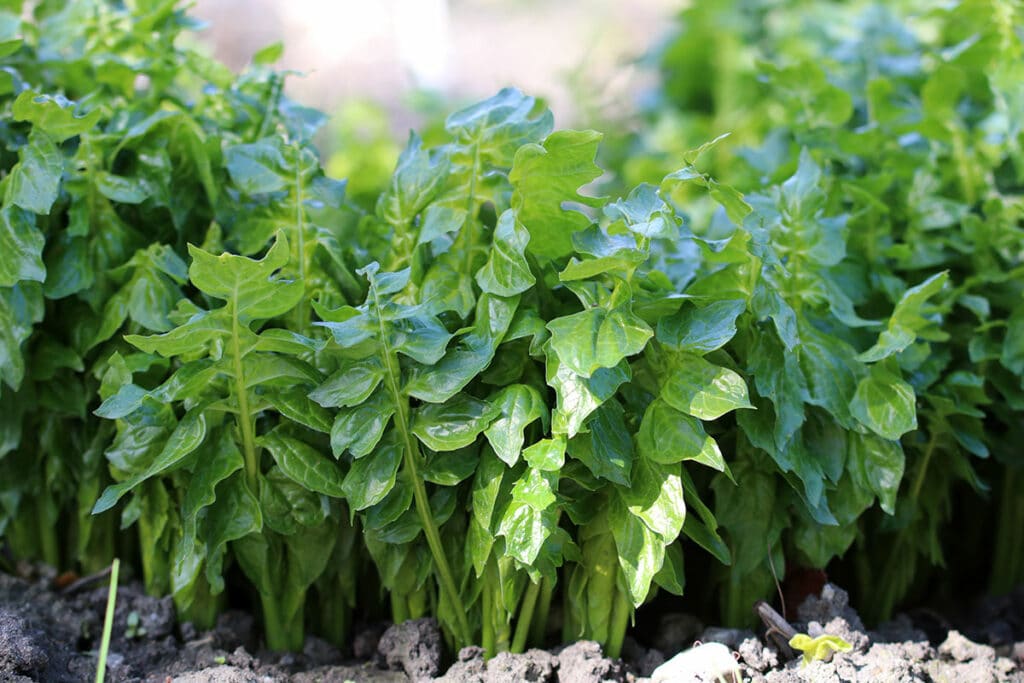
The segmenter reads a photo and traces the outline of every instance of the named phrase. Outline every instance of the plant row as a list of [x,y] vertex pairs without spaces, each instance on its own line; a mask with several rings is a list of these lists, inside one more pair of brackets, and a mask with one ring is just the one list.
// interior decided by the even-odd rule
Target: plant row
[[[862,577],[884,588],[884,612],[907,590],[920,549],[936,559],[954,478],[984,486],[973,464],[993,452],[1013,478],[1013,435],[1020,431],[1024,333],[1013,103],[1016,32],[969,24],[973,4],[934,14],[933,42],[901,33],[917,60],[837,61],[830,73],[815,59],[769,67],[765,107],[783,107],[782,124],[742,161],[725,155],[723,137],[678,153],[672,167],[605,198],[631,171],[619,163],[611,180],[597,164],[600,133],[557,129],[544,105],[512,89],[450,115],[430,146],[412,134],[389,181],[366,209],[345,200],[345,184],[325,176],[311,141],[324,117],[283,98],[277,45],[262,51],[239,78],[175,41],[190,22],[173,3],[43,3],[24,24],[16,11],[0,17],[0,98],[5,109],[0,252],[0,533],[15,555],[90,571],[119,555],[135,557],[149,592],[173,595],[181,618],[211,625],[237,578],[259,606],[269,647],[298,649],[308,628],[344,644],[351,620],[379,614],[381,601],[394,621],[433,614],[452,645],[482,644],[489,655],[558,639],[594,638],[617,656],[632,615],[660,592],[683,595],[688,572],[706,589],[714,581],[727,618],[741,622],[789,566],[823,567],[855,545]],[[1003,584],[1021,579],[1012,545],[994,565]],[[1009,494],[999,533],[1020,534]],[[661,161],[647,149],[643,167],[650,174]],[[723,183],[735,167],[739,190]]]

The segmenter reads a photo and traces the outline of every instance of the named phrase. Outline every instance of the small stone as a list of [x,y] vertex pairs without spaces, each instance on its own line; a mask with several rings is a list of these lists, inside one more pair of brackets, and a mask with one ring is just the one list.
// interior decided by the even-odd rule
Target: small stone
[[604,657],[602,650],[599,644],[593,641],[579,641],[558,651],[558,683],[602,683],[624,681],[625,675],[621,661]]
[[751,668],[763,673],[779,664],[778,651],[774,648],[764,646],[759,639],[755,637],[751,637],[744,640],[737,649],[741,659],[745,664]]
[[996,657],[995,651],[992,647],[975,643],[962,635],[959,631],[951,630],[946,639],[938,648],[940,654],[949,657],[958,662],[967,662],[972,660],[995,661]]
[[497,653],[486,665],[486,683],[547,683],[551,681],[558,660],[548,652],[537,649],[532,649],[522,654],[513,654],[506,652]]
[[433,617],[408,621],[392,626],[385,631],[378,644],[378,652],[388,669],[404,671],[414,683],[431,679],[439,673],[441,654],[441,635],[437,621]]

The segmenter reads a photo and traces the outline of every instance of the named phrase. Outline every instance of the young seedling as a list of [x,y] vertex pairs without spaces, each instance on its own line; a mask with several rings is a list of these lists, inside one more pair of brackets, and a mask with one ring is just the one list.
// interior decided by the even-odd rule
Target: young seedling
[[119,568],[119,559],[114,558],[111,568],[111,576],[100,648],[98,658],[95,683],[104,683],[106,664],[114,618]]
[[830,661],[835,652],[848,652],[852,650],[852,645],[837,635],[823,634],[813,638],[803,633],[798,633],[789,640],[789,644],[792,648],[802,651],[803,657],[801,666],[806,666],[813,661]]

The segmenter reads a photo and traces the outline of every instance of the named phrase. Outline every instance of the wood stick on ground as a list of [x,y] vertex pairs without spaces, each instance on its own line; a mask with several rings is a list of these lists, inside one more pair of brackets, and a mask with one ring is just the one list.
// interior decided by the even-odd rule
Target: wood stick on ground
[[781,615],[765,601],[758,601],[753,608],[755,612],[767,628],[766,637],[771,638],[783,656],[787,659],[793,659],[796,655],[789,645],[789,641],[797,634],[796,629]]

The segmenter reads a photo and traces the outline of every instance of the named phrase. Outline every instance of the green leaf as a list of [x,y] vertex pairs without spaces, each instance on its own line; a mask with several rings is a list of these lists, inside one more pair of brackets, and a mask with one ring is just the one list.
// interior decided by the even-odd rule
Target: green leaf
[[529,468],[512,487],[512,501],[527,505],[538,511],[543,511],[555,503],[556,499],[554,491],[557,486],[558,475],[551,472]]
[[145,182],[141,179],[119,176],[106,172],[97,172],[96,177],[96,187],[107,198],[120,203],[129,204],[140,204],[150,196],[150,191]]
[[746,310],[746,302],[738,300],[726,300],[714,302],[702,308],[684,305],[679,312],[658,322],[656,336],[659,341],[674,348],[702,355],[718,349],[728,343],[736,333],[736,318]]
[[91,513],[98,514],[112,508],[123,495],[150,478],[174,468],[199,447],[206,435],[206,419],[203,413],[203,407],[197,407],[189,411],[175,428],[157,457],[142,471],[115,485],[108,486],[94,506]]
[[224,309],[212,312],[203,311],[193,316],[185,323],[164,334],[147,336],[133,335],[125,335],[125,341],[145,352],[159,354],[167,358],[203,353],[215,341],[227,336]]
[[356,458],[361,458],[369,454],[381,439],[396,409],[388,393],[380,390],[367,401],[355,407],[339,410],[331,428],[331,446],[333,454],[338,457],[347,450]]
[[34,325],[43,319],[44,305],[42,290],[37,284],[25,282],[13,287],[0,287],[0,379],[11,388],[18,389],[25,374],[25,363],[21,347],[31,334]]
[[663,384],[660,396],[671,406],[683,412],[704,420],[713,420],[734,409],[753,408],[749,402],[746,384],[738,374],[727,368],[711,364],[699,356],[683,354],[673,366]]
[[433,403],[441,403],[447,401],[487,368],[511,323],[518,304],[518,297],[508,298],[485,294],[478,298],[474,326],[459,338],[457,343],[436,363],[426,368],[414,367],[404,389],[410,396]]
[[352,407],[362,403],[372,394],[384,377],[384,370],[375,356],[366,359],[354,360],[346,359],[342,361],[338,369],[328,379],[308,396],[325,408],[342,407]]
[[19,95],[13,105],[13,117],[15,121],[27,121],[32,123],[34,127],[49,135],[58,144],[69,138],[86,132],[93,128],[101,117],[101,111],[97,108],[84,115],[79,112],[75,103],[59,95],[55,96],[41,95],[32,90],[26,90]]
[[530,386],[521,384],[516,384],[505,388],[488,399],[489,403],[500,411],[498,416],[485,431],[485,435],[498,457],[511,467],[515,465],[519,458],[525,438],[524,432],[527,426],[534,421],[547,418],[547,408],[543,398],[537,390]]
[[589,378],[578,375],[549,354],[547,358],[547,383],[555,389],[557,400],[557,409],[552,418],[552,431],[556,434],[564,434],[570,438],[576,435],[587,418],[605,401],[615,394],[619,387],[630,379],[630,367],[624,360],[614,367],[597,369]]
[[613,496],[608,511],[609,524],[618,554],[619,563],[633,607],[638,607],[646,601],[652,581],[663,565],[665,553],[665,544],[644,522],[629,511],[626,503],[617,496]]
[[630,485],[628,489],[621,489],[619,493],[629,512],[642,520],[650,530],[659,536],[664,544],[670,544],[680,535],[686,516],[686,509],[679,465],[665,465],[643,458],[637,458],[630,477]]
[[286,189],[289,184],[289,164],[286,158],[282,140],[278,137],[274,136],[249,144],[238,144],[228,147],[224,154],[225,164],[234,183],[245,193],[251,195],[280,191]]
[[850,409],[852,415],[864,425],[883,438],[894,440],[898,439],[907,432],[917,428],[915,405],[915,393],[911,386],[879,365],[871,367],[870,374],[861,380],[857,387]]
[[637,451],[645,459],[658,463],[669,465],[686,460],[692,460],[719,471],[725,471],[726,467],[722,454],[716,441],[706,433],[700,421],[677,410],[662,398],[656,398],[646,409],[637,434]]
[[246,538],[261,531],[263,527],[262,515],[258,500],[246,484],[242,473],[237,473],[218,484],[216,491],[216,499],[207,512],[203,533],[207,546],[207,579],[213,588],[221,588],[225,584],[221,575],[221,559],[229,542]]
[[878,497],[882,509],[889,514],[895,514],[895,504],[905,467],[905,457],[903,449],[899,442],[886,440],[870,434],[860,434],[852,431],[846,433],[848,442],[848,457],[847,468],[854,483],[863,490],[874,492]]
[[[376,213],[399,233],[409,230],[416,216],[422,212],[443,187],[448,175],[449,163],[445,156],[432,154],[423,148],[421,137],[411,132],[407,145],[400,155],[389,185],[377,200]],[[429,226],[425,215],[420,233],[419,241],[426,241],[438,236],[435,224],[442,216],[431,212]],[[451,230],[457,230],[461,222],[454,225],[448,223]],[[458,214],[452,213],[443,217],[455,219]]]
[[0,211],[0,287],[11,287],[24,280],[43,282],[47,276],[42,257],[45,238],[36,226],[35,215],[25,210],[7,204]]
[[806,666],[811,663],[819,660],[828,661],[831,657],[832,652],[848,652],[852,650],[852,645],[845,641],[841,637],[827,634],[822,634],[814,638],[799,632],[790,639],[789,644],[792,648],[803,652],[801,666]]
[[510,297],[525,291],[533,285],[535,280],[525,256],[525,251],[530,238],[529,232],[517,222],[514,213],[507,209],[499,218],[494,231],[492,245],[489,251],[487,263],[476,273],[475,279],[482,291],[500,296]]
[[442,404],[426,404],[415,410],[410,429],[424,445],[435,451],[450,451],[465,447],[474,442],[479,434],[489,427],[499,414],[500,408],[465,394],[458,394],[449,402]]
[[353,509],[362,510],[378,503],[385,498],[395,485],[398,468],[401,463],[403,447],[394,430],[374,450],[371,455],[354,461],[342,485],[344,496]]
[[632,190],[626,198],[607,205],[604,209],[604,214],[613,220],[622,219],[629,231],[649,239],[677,239],[680,234],[670,207],[661,198],[656,187],[643,183]]
[[557,512],[551,507],[540,509],[524,502],[513,500],[504,513],[498,526],[497,534],[505,538],[505,554],[516,559],[526,566],[533,566],[545,543],[556,527]]
[[613,368],[622,360],[643,350],[653,333],[649,326],[632,312],[627,305],[610,310],[592,308],[550,321],[547,326],[551,333],[551,347],[561,363],[574,373],[582,377],[591,377],[595,371],[601,368]]
[[288,435],[278,428],[258,438],[257,443],[268,450],[283,473],[293,481],[307,489],[333,497],[340,498],[345,496],[342,473],[332,461],[307,444]]
[[276,41],[260,49],[253,55],[252,60],[253,64],[261,66],[269,66],[280,60],[284,52],[284,44],[280,41]]
[[58,196],[63,169],[63,157],[57,147],[49,136],[37,129],[33,129],[29,135],[28,144],[19,149],[20,161],[11,171],[8,181],[6,201],[34,213],[47,215]]
[[630,433],[624,421],[624,410],[618,402],[612,399],[600,406],[586,424],[590,433],[578,435],[568,442],[568,452],[574,458],[583,462],[594,475],[627,487],[633,462],[633,445]]
[[551,439],[544,439],[530,446],[522,451],[522,457],[531,468],[546,471],[559,471],[563,466],[565,459],[566,443],[563,438],[558,437]]
[[1024,375],[1024,304],[1019,304],[1007,320],[1007,329],[1004,341],[999,354],[1000,363],[1014,374],[1020,376]]
[[263,396],[276,410],[289,419],[310,429],[323,433],[330,433],[332,429],[332,420],[330,414],[309,398],[304,388],[296,388],[291,390],[268,392]]
[[256,260],[227,253],[216,256],[189,244],[189,252],[193,259],[189,272],[190,281],[202,292],[229,302],[239,316],[248,319],[268,319],[284,314],[293,308],[303,296],[304,283],[280,279],[274,274],[287,263],[289,258],[289,248],[286,236],[281,231],[263,259]]
[[530,233],[529,251],[542,259],[551,260],[570,254],[572,250],[571,234],[590,225],[590,219],[578,211],[562,209],[563,202],[572,202],[596,207],[599,200],[578,194],[579,188],[600,176],[602,171],[594,162],[601,135],[593,131],[559,131],[551,134],[542,144],[524,145],[517,150],[509,179],[513,185],[512,207],[518,220]]
[[[222,430],[214,445],[206,456],[197,459],[182,500],[181,513],[182,532],[174,551],[171,577],[171,584],[178,606],[188,608],[194,600],[195,583],[199,576],[205,556],[206,544],[199,536],[202,510],[213,504],[216,499],[216,488],[219,484],[244,466],[243,457],[226,430]],[[211,585],[213,594],[219,593],[223,586],[223,580],[217,572],[218,582]]]
[[877,362],[902,351],[920,337],[934,341],[943,341],[949,337],[946,333],[932,331],[929,335],[929,330],[938,324],[937,315],[928,311],[928,300],[943,289],[948,279],[948,272],[944,271],[929,278],[918,285],[907,290],[899,300],[888,322],[886,330],[882,332],[874,346],[856,357],[862,362],[869,363]]

